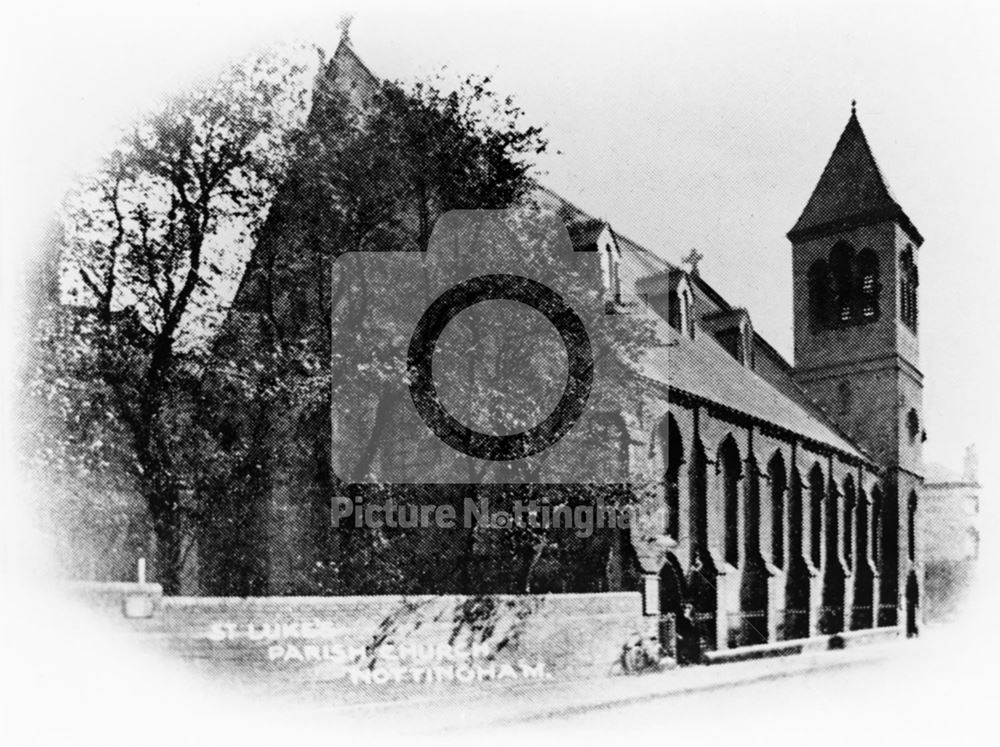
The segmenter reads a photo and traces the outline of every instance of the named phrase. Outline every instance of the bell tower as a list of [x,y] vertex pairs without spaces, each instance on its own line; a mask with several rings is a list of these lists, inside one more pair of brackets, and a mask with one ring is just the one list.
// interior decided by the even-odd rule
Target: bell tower
[[916,564],[912,526],[922,477],[921,446],[924,436],[922,405],[922,375],[919,367],[918,254],[924,238],[892,195],[872,153],[852,102],[851,116],[803,212],[788,235],[793,247],[795,380],[829,417],[883,469],[884,506],[879,506],[882,522],[881,565],[883,616],[896,617],[885,610],[901,600],[897,595]]

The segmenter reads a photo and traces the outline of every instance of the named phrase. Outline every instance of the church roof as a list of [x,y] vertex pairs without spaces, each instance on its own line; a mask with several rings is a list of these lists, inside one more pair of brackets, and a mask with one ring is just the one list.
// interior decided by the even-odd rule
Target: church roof
[[740,413],[753,419],[765,428],[769,427],[795,434],[817,444],[825,445],[858,460],[868,461],[868,457],[853,443],[839,432],[818,413],[789,397],[751,369],[739,363],[705,333],[697,334],[693,340],[664,324],[657,330],[667,344],[647,349],[640,363],[642,373],[647,377],[693,397],[698,400],[734,413]]
[[893,196],[878,166],[859,121],[853,108],[850,118],[801,216],[788,234],[789,239],[797,241],[895,218],[918,246],[924,239]]
[[[770,368],[768,375],[739,363],[719,345],[711,333],[701,329],[693,340],[679,333],[651,310],[647,316],[656,326],[656,335],[664,344],[647,349],[639,363],[643,375],[683,396],[687,396],[733,413],[742,413],[762,425],[793,433],[814,443],[827,446],[853,458],[867,461],[870,457],[842,432],[794,381],[790,375],[791,367],[758,333],[754,333],[755,350],[770,356],[777,366]],[[738,311],[700,276],[686,273],[639,243],[614,230],[615,239],[622,251],[621,277],[625,294],[646,294],[657,280],[684,275],[701,292],[707,295],[723,314]],[[536,199],[556,211],[569,225],[584,226],[597,219],[548,187],[539,184],[534,193]]]
[[[731,412],[742,413],[766,427],[792,432],[810,441],[828,446],[857,459],[867,460],[864,452],[841,433],[792,381],[789,364],[755,332],[754,343],[778,364],[765,375],[737,362],[703,329],[693,340],[678,333],[652,311],[639,306],[639,313],[648,313],[656,325],[662,344],[648,350],[641,361],[642,372],[652,380],[669,387],[673,392]],[[672,277],[684,272],[647,248],[615,231],[615,240],[622,251],[622,284],[627,295],[634,295],[641,280],[656,276]],[[565,222],[577,248],[593,246],[608,223],[581,209],[544,185],[537,184],[532,194],[539,204],[554,209]],[[328,80],[338,83],[346,77],[363,85],[376,81],[346,41],[342,41],[327,70]],[[800,223],[811,214],[812,205],[833,187],[823,186],[841,174],[844,155],[838,156],[840,149],[857,150],[858,144],[850,122]],[[244,276],[234,307],[241,308],[261,290],[253,284],[256,255],[262,248],[259,243]],[[686,274],[694,286],[720,310],[726,312],[734,309],[698,275]],[[888,193],[858,125],[852,115],[865,154],[875,173],[868,176],[876,180],[884,194]],[[273,222],[282,211],[273,211],[268,223]],[[260,244],[269,244],[267,237]]]

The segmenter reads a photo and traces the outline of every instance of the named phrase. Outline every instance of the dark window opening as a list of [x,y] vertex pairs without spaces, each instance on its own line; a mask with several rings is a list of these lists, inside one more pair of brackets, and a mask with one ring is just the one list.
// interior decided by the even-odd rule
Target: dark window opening
[[832,248],[828,258],[818,260],[810,267],[808,279],[810,317],[814,330],[835,328],[871,322],[878,318],[881,287],[879,279],[880,272],[878,255],[868,247],[856,255],[853,247],[847,241],[839,241]]
[[810,500],[810,558],[814,567],[820,567],[822,560],[821,550],[822,532],[822,515],[825,496],[825,489],[823,473],[819,465],[815,465],[811,471],[809,478]]
[[724,541],[725,559],[728,564],[735,567],[739,565],[738,511],[739,505],[740,456],[736,445],[732,437],[727,437],[720,450],[719,461],[723,477],[724,505]]
[[853,478],[849,476],[845,479],[843,487],[844,495],[843,514],[842,521],[844,529],[844,558],[848,567],[851,568],[854,560],[854,539],[853,534],[854,526],[853,513],[856,503],[856,493]]
[[784,462],[779,451],[771,459],[768,471],[771,501],[771,552],[773,565],[779,568],[783,568],[785,522],[784,517],[784,509],[785,495],[787,488],[787,480]]
[[733,328],[723,329],[716,333],[716,338],[722,347],[735,359],[741,363],[744,363],[742,353],[741,336],[739,328]]
[[809,301],[811,321],[815,329],[829,327],[829,312],[830,304],[829,293],[830,283],[828,266],[826,260],[817,260],[809,269]]
[[877,255],[870,248],[866,248],[858,255],[857,264],[857,272],[859,280],[858,295],[859,314],[863,321],[871,321],[879,315],[879,264]]
[[665,531],[668,536],[676,540],[679,538],[680,470],[683,463],[683,445],[679,429],[675,420],[672,415],[668,415],[666,427],[661,429],[661,433],[667,439],[664,445],[665,463],[664,471],[666,514]]
[[914,444],[920,431],[919,417],[915,409],[911,408],[907,415],[907,429],[910,443]]
[[836,317],[841,325],[850,324],[854,316],[854,276],[855,272],[854,251],[852,247],[845,242],[838,242],[831,251],[829,263],[830,271],[833,281],[833,296],[835,300]]
[[677,292],[672,290],[668,296],[668,324],[678,331],[682,331],[682,324],[681,301]]
[[700,441],[696,441],[694,451],[690,475],[691,487],[691,500],[693,507],[691,514],[693,526],[692,531],[695,540],[693,549],[697,552],[706,550],[708,545],[707,522],[707,457]]

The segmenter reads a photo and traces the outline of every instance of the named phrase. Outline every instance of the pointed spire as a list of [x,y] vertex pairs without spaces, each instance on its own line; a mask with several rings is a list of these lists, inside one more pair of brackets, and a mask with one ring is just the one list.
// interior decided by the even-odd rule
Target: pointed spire
[[896,219],[918,245],[924,240],[893,197],[873,155],[857,116],[856,101],[852,100],[850,118],[804,210],[788,236],[793,242],[892,219]]

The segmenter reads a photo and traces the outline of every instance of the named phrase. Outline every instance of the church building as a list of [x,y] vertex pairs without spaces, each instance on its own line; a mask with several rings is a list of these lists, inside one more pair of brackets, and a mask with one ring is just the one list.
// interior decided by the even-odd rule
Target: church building
[[[678,267],[618,232],[609,220],[590,215],[541,185],[533,197],[563,218],[575,247],[599,253],[611,303],[627,299],[653,320],[660,343],[642,354],[641,369],[649,383],[647,400],[622,415],[624,471],[646,514],[655,518],[630,527],[626,547],[610,548],[620,563],[635,566],[632,574],[618,572],[603,588],[641,590],[646,611],[672,621],[690,603],[706,649],[722,649],[881,627],[917,632],[922,584],[917,519],[922,482],[921,450],[924,433],[919,355],[918,270],[922,235],[889,190],[853,106],[846,125],[796,223],[786,234],[792,246],[794,363],[787,360],[754,329],[751,310],[730,305],[699,271],[697,252]],[[291,593],[297,572],[310,563],[308,524],[315,512],[286,487],[269,497],[275,535],[268,543],[268,593]],[[374,78],[345,39],[324,74],[362,108],[375,83]],[[247,314],[251,269],[235,305]]]

